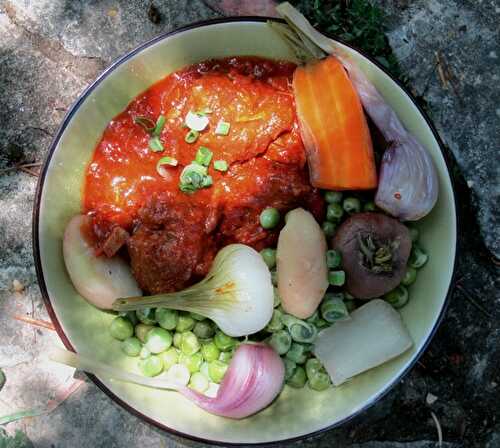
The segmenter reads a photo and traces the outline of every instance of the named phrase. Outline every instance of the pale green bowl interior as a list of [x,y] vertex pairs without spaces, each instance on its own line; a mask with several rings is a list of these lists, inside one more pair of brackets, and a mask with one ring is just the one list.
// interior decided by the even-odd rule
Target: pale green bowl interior
[[[293,60],[293,54],[264,22],[240,21],[225,23],[217,23],[186,30],[165,38],[142,50],[107,73],[103,80],[87,95],[70,118],[50,160],[41,195],[39,219],[39,246],[42,270],[51,304],[64,333],[77,351],[90,354],[115,365],[136,371],[136,360],[128,359],[121,353],[118,342],[110,337],[107,330],[112,316],[89,305],[76,293],[65,270],[61,242],[64,228],[70,217],[79,212],[83,174],[95,146],[108,122],[142,91],[171,72],[189,64],[207,59],[235,55],[252,55]],[[429,263],[419,272],[417,283],[410,288],[411,300],[401,313],[415,343],[414,348],[394,361],[359,376],[341,387],[324,392],[314,392],[306,388],[297,391],[287,387],[272,406],[257,415],[241,421],[234,421],[211,415],[199,409],[175,392],[160,391],[100,378],[109,390],[133,408],[162,425],[190,436],[221,442],[251,443],[276,441],[312,433],[339,422],[373,402],[411,364],[433,331],[443,307],[453,272],[456,236],[456,218],[452,187],[445,162],[433,133],[410,98],[384,72],[358,53],[349,50],[354,58],[397,112],[404,123],[431,152],[441,180],[439,201],[432,213],[419,223],[422,244],[430,255]]]

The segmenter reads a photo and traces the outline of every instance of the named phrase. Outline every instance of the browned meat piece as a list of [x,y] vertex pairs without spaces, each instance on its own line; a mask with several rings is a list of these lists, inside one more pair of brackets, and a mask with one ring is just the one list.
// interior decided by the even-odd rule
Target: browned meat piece
[[121,248],[127,241],[130,236],[128,232],[119,226],[114,227],[102,246],[101,249],[107,257],[113,257]]

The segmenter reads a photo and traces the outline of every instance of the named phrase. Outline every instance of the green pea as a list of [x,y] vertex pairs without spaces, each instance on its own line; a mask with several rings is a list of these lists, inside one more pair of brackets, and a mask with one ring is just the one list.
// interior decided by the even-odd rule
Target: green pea
[[135,357],[139,355],[141,351],[142,345],[138,338],[131,336],[122,341],[121,346],[122,351],[128,356],[133,357]]
[[321,312],[323,319],[330,323],[347,318],[349,313],[341,297],[326,298],[322,303],[320,307]]
[[336,203],[332,203],[327,206],[326,217],[327,221],[331,222],[335,222],[340,220],[342,217],[344,213],[344,211],[340,204]]
[[283,361],[285,369],[285,380],[288,380],[293,374],[296,368],[296,363],[293,361],[287,358],[284,358]]
[[213,361],[219,358],[220,352],[220,351],[213,341],[205,344],[204,343],[201,347],[201,352],[203,356],[204,359],[208,362],[209,362]]
[[418,241],[419,237],[419,232],[417,228],[412,226],[408,226],[408,231],[409,229],[410,236],[412,243],[414,243]]
[[285,330],[280,330],[273,333],[269,341],[269,345],[280,355],[285,354],[290,348],[292,341],[290,334]]
[[368,212],[373,212],[377,210],[377,208],[374,202],[373,201],[369,201],[365,203],[363,207],[363,211]]
[[412,267],[418,269],[425,265],[428,260],[428,255],[416,244],[414,244],[411,251],[408,264]]
[[297,388],[303,388],[306,383],[307,379],[305,371],[303,367],[299,366],[297,366],[292,375],[287,381],[286,379],[286,384],[292,387]]
[[215,332],[214,324],[208,320],[203,320],[205,321],[200,321],[196,323],[193,329],[193,333],[199,338],[202,339],[206,339],[210,338],[214,336]]
[[201,347],[197,337],[194,333],[190,331],[185,331],[187,332],[182,333],[182,337],[180,347],[182,353],[188,355],[192,355],[199,351]]
[[282,313],[277,309],[273,309],[273,314],[271,320],[267,325],[265,328],[266,331],[272,333],[283,329],[284,326],[281,320]]
[[297,342],[306,343],[312,343],[315,339],[317,335],[317,330],[316,326],[310,323],[301,320],[291,315],[287,314],[283,314],[281,319],[283,323],[287,328],[293,341]]
[[329,271],[328,276],[328,281],[330,285],[336,286],[340,286],[344,285],[345,281],[345,273],[342,269],[337,271]]
[[340,252],[332,249],[333,250],[328,250],[326,253],[327,265],[329,269],[333,269],[338,268],[341,264],[342,258]]
[[173,338],[170,332],[162,328],[156,327],[148,331],[146,338],[146,346],[152,353],[157,354],[162,352],[168,349],[172,344]]
[[314,390],[321,391],[326,389],[330,386],[331,382],[328,374],[323,367],[319,361],[315,358],[312,358],[306,361],[306,374],[310,388]]
[[187,331],[189,331],[193,329],[195,324],[195,320],[191,317],[188,315],[179,314],[178,321],[176,327],[176,331],[181,333]]
[[382,298],[389,303],[396,309],[402,308],[408,303],[409,297],[408,290],[404,286],[400,285],[399,286],[385,294]]
[[214,342],[217,347],[219,350],[224,351],[228,351],[235,347],[237,343],[237,340],[227,335],[221,331],[217,331],[214,338]]
[[141,350],[139,355],[141,359],[145,359],[151,356],[151,352],[150,351],[146,346],[142,346]]
[[145,359],[139,360],[139,367],[142,372],[145,376],[151,377],[159,375],[163,370],[163,363],[160,357],[156,355],[153,355]]
[[215,361],[210,362],[208,367],[210,379],[217,384],[221,382],[225,374],[228,367],[228,365],[227,364],[223,362],[218,360],[213,360]]
[[337,191],[327,191],[324,196],[325,200],[328,204],[340,203],[342,200],[342,193]]
[[361,203],[359,199],[353,197],[349,197],[343,200],[343,208],[348,214],[357,213],[361,211]]
[[152,328],[154,328],[152,325],[148,325],[140,323],[141,324],[136,325],[135,330],[135,336],[143,343],[145,342],[147,334]]
[[173,344],[176,348],[180,349],[182,340],[182,333],[180,332],[176,332],[173,337]]
[[289,350],[286,354],[286,358],[291,360],[297,364],[302,364],[306,362],[308,354],[310,350],[309,346],[293,342]]
[[207,319],[206,317],[200,314],[192,312],[190,312],[189,315],[196,321],[203,321]]
[[269,269],[273,269],[276,265],[276,250],[271,248],[265,248],[260,251],[260,254]]
[[324,221],[322,225],[322,229],[325,235],[325,237],[329,238],[333,237],[333,236],[335,232],[336,226],[334,223],[328,221]]
[[145,309],[136,310],[136,316],[139,321],[144,324],[149,325],[153,325],[156,323],[155,316],[155,309],[149,308],[143,308]]
[[158,355],[162,360],[163,361],[164,369],[166,370],[170,369],[171,366],[178,363],[179,358],[179,354],[176,348],[174,347],[170,347],[169,349],[163,352]]
[[417,271],[414,267],[408,266],[406,270],[405,274],[401,282],[404,286],[409,286],[415,282],[416,280],[417,275]]
[[159,325],[163,328],[167,330],[175,330],[178,320],[178,313],[176,310],[172,310],[164,308],[157,308],[155,314],[155,318]]
[[203,362],[203,357],[200,352],[199,352],[192,355],[187,355],[183,353],[180,353],[179,358],[179,363],[185,365],[188,369],[190,373],[198,372]]
[[198,372],[194,372],[190,378],[189,387],[195,390],[200,393],[204,393],[208,388],[209,386],[209,382],[208,380],[202,373]]
[[261,226],[265,229],[271,229],[277,226],[279,222],[280,218],[280,212],[275,208],[271,207],[267,207],[261,212],[260,217],[260,222]]
[[233,356],[233,352],[231,351],[229,352],[220,352],[219,358],[218,358],[219,360],[228,364],[230,364],[229,363]]
[[127,319],[123,317],[117,316],[119,317],[114,318],[110,326],[110,333],[113,338],[120,340],[124,340],[130,337],[134,334],[134,328],[131,322]]

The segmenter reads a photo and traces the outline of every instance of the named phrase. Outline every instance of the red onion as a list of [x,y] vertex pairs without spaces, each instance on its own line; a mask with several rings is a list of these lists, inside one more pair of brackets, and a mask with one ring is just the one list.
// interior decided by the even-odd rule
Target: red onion
[[334,55],[340,60],[348,72],[349,76],[355,87],[365,110],[391,145],[383,156],[378,189],[375,199],[376,205],[401,220],[417,220],[429,213],[436,203],[439,189],[437,174],[431,158],[426,149],[405,129],[393,109],[388,105],[372,83],[352,60],[344,45],[332,40],[315,30],[305,17],[286,1],[275,8],[299,36],[294,42],[302,41],[304,45],[315,57],[319,57],[317,46],[325,53]]
[[261,410],[270,404],[281,391],[284,380],[284,365],[278,354],[271,348],[264,344],[241,344],[235,353],[215,398],[211,398],[186,387],[178,390],[179,392],[203,409],[210,413],[230,418],[239,419],[249,416]]

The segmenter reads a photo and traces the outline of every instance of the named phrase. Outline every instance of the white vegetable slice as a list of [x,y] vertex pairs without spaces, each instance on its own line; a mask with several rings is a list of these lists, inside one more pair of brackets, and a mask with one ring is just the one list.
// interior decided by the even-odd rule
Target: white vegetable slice
[[190,374],[189,370],[185,365],[177,363],[171,366],[167,373],[168,380],[179,386],[186,386],[189,382],[191,374]]
[[191,129],[197,131],[202,131],[207,127],[209,123],[209,118],[205,115],[200,115],[189,111],[186,116],[185,119],[185,124]]
[[324,366],[331,378],[333,385],[338,386],[358,374],[382,364],[400,355],[410,348],[414,344],[398,312],[384,300],[374,299],[351,313],[351,319],[347,321],[336,322],[333,326],[320,332],[314,346],[314,353]]
[[311,213],[299,208],[287,213],[287,223],[280,233],[277,248],[278,289],[282,305],[286,312],[302,319],[310,317],[318,307],[328,286],[328,273],[326,259],[327,243],[323,232]]
[[71,219],[65,230],[63,241],[63,252],[66,268],[73,284],[78,293],[90,303],[101,309],[111,309],[114,301],[118,298],[142,295],[142,293],[133,277],[129,266],[120,257],[106,258],[105,256],[97,257],[92,246],[86,241],[81,229],[90,226],[90,216],[78,215]]

